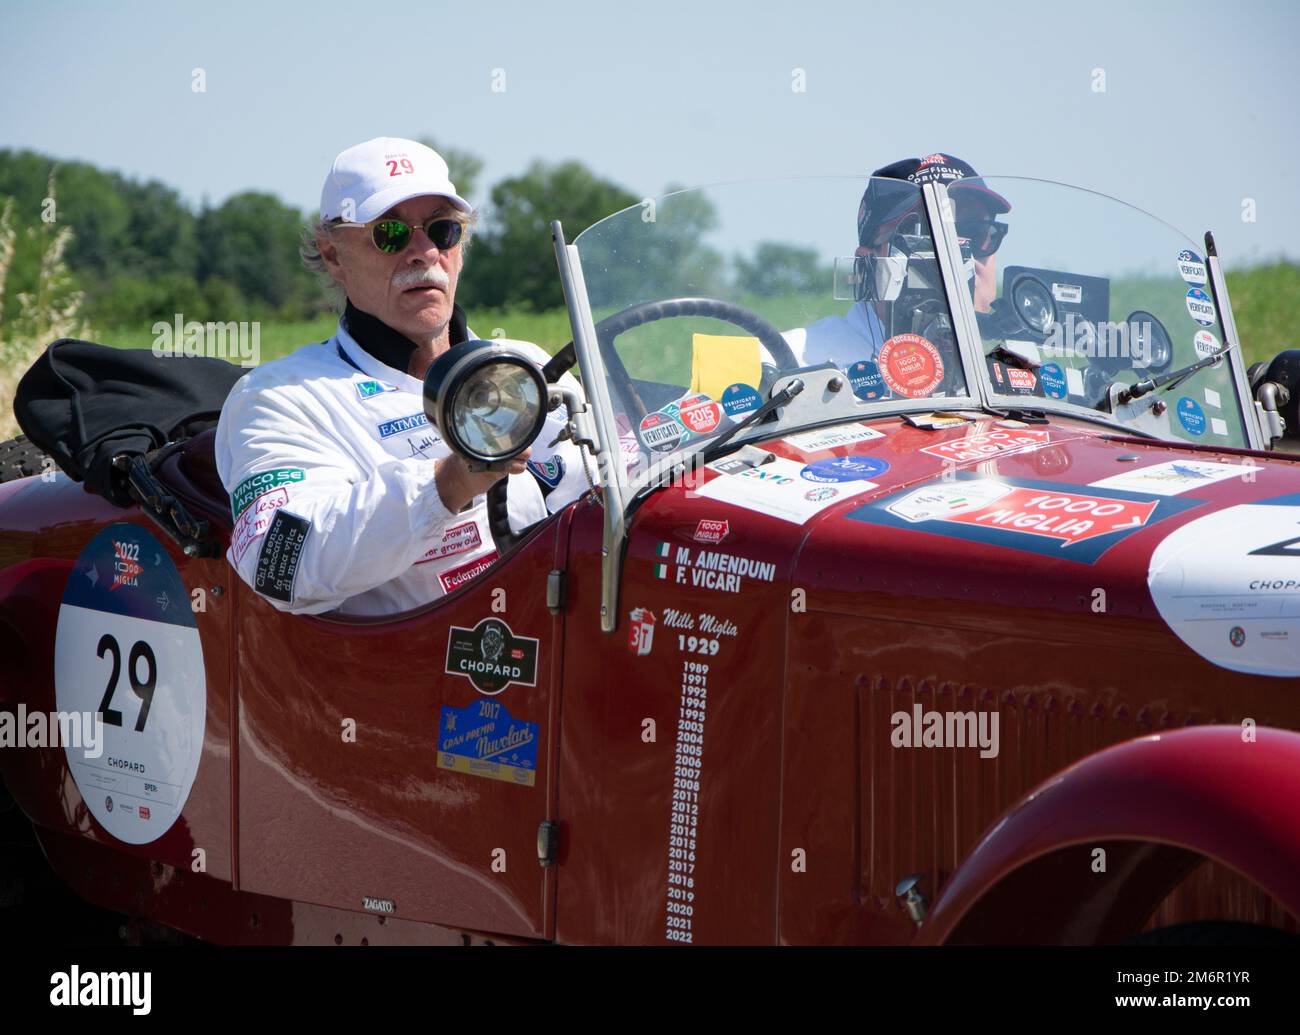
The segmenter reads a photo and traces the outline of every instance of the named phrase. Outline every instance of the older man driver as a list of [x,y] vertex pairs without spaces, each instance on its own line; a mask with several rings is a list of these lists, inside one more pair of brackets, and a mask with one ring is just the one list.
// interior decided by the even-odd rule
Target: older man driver
[[[498,558],[488,528],[484,494],[500,477],[509,476],[511,514],[522,524],[545,516],[587,488],[580,455],[567,442],[545,449],[562,428],[563,411],[550,415],[531,452],[508,464],[505,471],[472,472],[463,458],[452,453],[423,414],[423,377],[435,357],[474,336],[454,299],[474,212],[452,184],[445,160],[425,145],[398,138],[377,138],[347,149],[336,157],[322,189],[320,215],[303,250],[304,261],[338,285],[347,301],[334,336],[251,371],[235,385],[223,408],[217,431],[216,460],[236,520],[227,557],[245,581],[278,609],[299,613],[392,614],[427,603],[483,572]],[[530,342],[509,342],[542,366],[549,356]]]

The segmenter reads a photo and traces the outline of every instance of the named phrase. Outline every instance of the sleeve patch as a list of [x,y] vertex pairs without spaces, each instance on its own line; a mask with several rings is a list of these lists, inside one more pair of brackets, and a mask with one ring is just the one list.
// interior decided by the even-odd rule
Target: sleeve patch
[[278,508],[265,534],[265,538],[258,558],[253,586],[259,593],[288,603],[292,599],[294,582],[306,539],[311,529],[311,521]]
[[298,468],[280,468],[253,474],[238,484],[231,494],[232,516],[237,520],[255,499],[268,492],[288,484],[305,481],[305,470]]

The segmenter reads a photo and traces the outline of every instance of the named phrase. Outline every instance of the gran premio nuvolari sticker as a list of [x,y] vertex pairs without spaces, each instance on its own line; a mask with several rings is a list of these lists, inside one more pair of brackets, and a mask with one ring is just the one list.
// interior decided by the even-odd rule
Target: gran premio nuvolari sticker
[[55,647],[55,691],[58,711],[103,713],[102,752],[92,759],[81,748],[64,745],[68,769],[92,816],[111,836],[130,844],[147,844],[160,838],[178,819],[192,788],[201,757],[206,717],[206,682],[200,638],[188,593],[164,546],[144,527],[123,521],[100,530],[75,561],[63,595],[57,623]]

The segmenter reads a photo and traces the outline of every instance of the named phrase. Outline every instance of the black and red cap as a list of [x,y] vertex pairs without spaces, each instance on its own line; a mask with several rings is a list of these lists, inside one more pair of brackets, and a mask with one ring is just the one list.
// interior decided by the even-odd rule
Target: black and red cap
[[[890,164],[875,171],[861,202],[858,215],[859,242],[866,246],[881,228],[897,222],[921,204],[917,189],[927,183],[944,183],[955,196],[957,191],[978,192],[996,215],[1009,212],[1012,206],[1000,195],[988,188],[972,166],[956,157],[942,153],[934,153],[922,158],[909,158]],[[897,180],[912,185],[907,187],[885,183],[885,179]]]

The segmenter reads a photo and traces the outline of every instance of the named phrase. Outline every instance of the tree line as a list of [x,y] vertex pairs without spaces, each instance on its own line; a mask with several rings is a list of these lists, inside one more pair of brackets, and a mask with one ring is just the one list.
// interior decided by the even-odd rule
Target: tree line
[[[42,231],[52,226],[72,228],[65,256],[74,289],[84,295],[80,311],[92,327],[108,329],[170,319],[177,312],[199,321],[310,319],[331,311],[330,296],[297,256],[301,230],[315,212],[303,212],[266,192],[246,191],[194,211],[175,189],[158,180],[141,181],[82,162],[64,162],[29,150],[0,150],[0,206],[8,203],[19,232],[0,300],[0,314],[11,312],[16,295],[32,291],[40,277]],[[494,184],[484,199],[478,194],[483,162],[471,153],[424,140],[447,158],[457,189],[486,213],[473,236],[458,295],[474,307],[514,307],[540,311],[563,305],[549,231],[550,221],[559,218],[571,233],[641,200],[639,196],[573,160],[551,163],[536,160],[521,173]],[[771,247],[747,262],[737,258],[735,272],[740,287],[776,275],[794,284],[820,275],[814,255],[792,255]],[[663,266],[710,268],[722,275],[723,260],[701,245],[685,248],[678,234],[674,254],[661,256]],[[697,239],[716,222],[706,205],[692,215]]]

